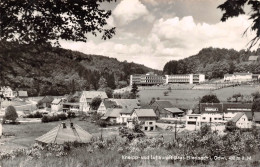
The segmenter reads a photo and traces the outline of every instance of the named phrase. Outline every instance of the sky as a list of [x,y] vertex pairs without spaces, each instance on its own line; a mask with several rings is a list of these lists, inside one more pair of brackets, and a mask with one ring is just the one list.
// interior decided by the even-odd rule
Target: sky
[[220,21],[223,12],[216,8],[226,0],[118,0],[114,2],[102,4],[102,8],[112,10],[112,15],[108,20],[108,27],[116,27],[116,34],[111,40],[102,40],[98,37],[89,36],[87,43],[80,42],[62,41],[60,43],[63,48],[79,51],[88,54],[93,54],[106,56],[116,58],[120,61],[125,61],[141,64],[156,69],[162,70],[164,66],[168,61],[182,59],[197,54],[202,48],[211,47],[234,49],[236,50],[247,49],[247,43],[254,37],[254,32],[249,32],[243,37],[244,31],[253,23],[249,20],[247,15],[242,15],[238,17],[230,19],[224,23]]

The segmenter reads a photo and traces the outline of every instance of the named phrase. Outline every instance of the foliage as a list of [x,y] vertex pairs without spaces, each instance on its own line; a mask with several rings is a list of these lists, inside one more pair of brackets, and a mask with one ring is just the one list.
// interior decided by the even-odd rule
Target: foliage
[[71,118],[75,118],[76,116],[75,112],[69,111],[67,113],[68,116],[66,117]]
[[131,92],[136,98],[138,91],[139,93],[138,86],[135,84],[137,83],[133,83],[131,91]]
[[[107,86],[113,89],[118,86],[119,81],[128,83],[129,77],[129,70],[133,73],[138,73],[140,68],[145,73],[153,70],[142,65],[134,64],[135,63],[119,62],[117,59],[94,55],[88,55],[78,52],[49,46],[29,45],[21,45],[14,43],[0,41],[0,82],[11,87],[27,91],[30,96],[40,96],[51,95],[58,96],[68,94],[72,92],[86,90],[97,90],[99,87],[98,83],[102,75],[107,81]],[[129,69],[123,68],[127,65]]]
[[242,100],[243,96],[241,93],[236,93],[238,94],[235,94],[231,97],[235,99],[235,102],[239,102],[238,101],[239,96]]
[[250,41],[250,45],[249,48],[251,48],[259,41],[260,33],[259,23],[260,19],[260,15],[259,10],[260,2],[255,0],[226,0],[224,3],[218,6],[219,9],[224,12],[222,17],[221,20],[221,21],[225,22],[228,19],[233,17],[237,17],[240,15],[244,15],[245,13],[245,6],[250,6],[251,9],[249,15],[250,15],[249,19],[250,19],[254,22],[248,28],[245,32],[245,34],[248,29],[251,29],[251,31],[256,31],[256,36]]
[[203,124],[205,125],[201,126],[200,131],[202,137],[210,133],[211,133],[211,126],[207,124]]
[[91,120],[92,122],[96,122],[99,121],[102,116],[102,114],[100,113],[94,112],[91,116]]
[[114,93],[114,98],[119,99],[134,99],[138,96],[136,94],[135,96],[132,92],[126,91],[122,93]]
[[13,1],[1,1],[0,5],[1,19],[0,17],[1,29],[1,40],[10,40],[14,41],[18,40],[20,43],[33,44],[41,44],[54,40],[57,44],[59,39],[87,42],[87,33],[91,33],[96,36],[98,33],[102,33],[102,39],[110,39],[115,33],[115,27],[108,29],[103,27],[107,24],[107,20],[111,15],[111,11],[109,10],[100,9],[100,2],[111,2],[111,0],[93,1],[86,1],[82,0],[74,1],[54,1],[50,0],[26,1],[15,0]]
[[15,106],[8,106],[5,111],[4,119],[7,120],[11,120],[12,122],[16,122],[15,121],[18,117],[18,115],[15,108],[13,107]]
[[216,95],[212,94],[208,95],[206,95],[201,98],[200,103],[220,103],[220,102]]
[[24,117],[28,118],[42,118],[43,116],[43,114],[37,111],[36,113],[31,113],[28,115]]
[[113,98],[113,91],[114,93],[113,89],[112,89],[108,87],[104,89],[106,90],[105,91],[108,97],[109,98]]
[[170,91],[165,91],[163,92],[164,96],[168,96],[169,92]]
[[99,97],[94,97],[96,98],[93,98],[90,104],[90,105],[93,110],[97,110],[100,105],[102,101],[103,100]]
[[238,128],[234,122],[230,121],[229,120],[226,124],[226,126],[225,130],[229,132],[233,132],[237,130]]
[[98,83],[100,91],[101,90],[102,90],[106,88],[107,87],[107,83],[106,79],[102,76],[101,76]]
[[252,98],[253,96],[253,101],[254,101],[260,98],[260,94],[259,91],[257,91],[251,94]]
[[165,64],[163,72],[165,74],[180,74],[201,73],[205,74],[206,79],[223,78],[225,74],[237,72],[243,72],[260,73],[260,62],[248,62],[249,56],[254,55],[260,55],[260,49],[253,51],[247,51],[243,50],[237,51],[233,49],[223,49],[215,48],[209,47],[211,48],[205,48],[201,50],[198,54],[179,60],[178,64],[174,70],[172,66],[175,66],[176,62],[174,61],[170,61]]
[[48,115],[44,115],[41,120],[42,123],[55,122],[56,121],[65,120],[70,117],[68,116],[67,116],[63,113],[61,114],[54,115],[52,116]]
[[252,113],[252,115],[253,117],[255,112],[259,112],[260,110],[260,99],[259,98],[255,100],[252,105],[252,111],[251,109]]

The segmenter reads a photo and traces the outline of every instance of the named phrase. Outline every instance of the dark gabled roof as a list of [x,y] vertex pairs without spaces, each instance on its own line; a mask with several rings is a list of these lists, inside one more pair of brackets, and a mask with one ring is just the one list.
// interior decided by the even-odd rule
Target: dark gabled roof
[[44,103],[50,103],[55,99],[51,96],[45,96],[42,100],[41,98],[41,102]]
[[165,108],[163,109],[172,113],[183,113],[185,111],[183,111],[178,108]]
[[107,111],[103,117],[110,118],[115,118],[120,117],[120,112],[121,112],[124,110],[120,108],[121,109],[117,108],[109,108],[111,109],[107,109]]
[[156,104],[163,108],[173,108],[174,107],[170,101],[164,100],[156,100],[152,105]]
[[243,113],[238,113],[230,120],[235,123],[245,114]]
[[100,97],[102,99],[107,99],[108,98],[106,93],[103,91],[83,91],[82,94],[84,94],[87,100],[88,99],[92,99],[96,97]]
[[110,101],[103,101],[104,105],[106,108],[106,109],[111,108],[115,108],[116,104],[117,106],[116,102],[112,101],[108,100]]
[[139,104],[140,106],[140,104],[138,100],[136,99],[109,99],[111,100],[115,102],[117,102],[115,103],[123,108],[126,108],[130,110],[132,110],[136,108],[140,108]]
[[91,141],[92,135],[87,132],[79,126],[75,124],[74,123],[73,128],[69,125],[71,124],[67,124],[66,128],[63,128],[63,125],[61,124],[51,130],[45,134],[35,139],[35,140],[39,142],[48,144],[50,143],[63,144],[66,142],[74,142],[76,141],[82,143],[87,143]]

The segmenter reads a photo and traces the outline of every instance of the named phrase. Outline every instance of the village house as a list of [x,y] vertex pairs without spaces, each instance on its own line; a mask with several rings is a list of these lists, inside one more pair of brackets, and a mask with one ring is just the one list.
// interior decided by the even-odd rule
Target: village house
[[131,116],[132,119],[136,119],[138,123],[139,122],[142,126],[142,129],[146,131],[151,131],[155,130],[156,125],[155,127],[157,117],[153,109],[134,109],[134,110]]
[[103,91],[82,91],[82,95],[84,99],[85,98],[88,104],[90,104],[93,98],[98,97],[99,97],[103,100],[104,100],[108,99],[107,94]]
[[63,105],[63,104],[65,101],[65,99],[63,98],[56,98],[58,99],[54,99],[51,104],[51,111],[54,112],[62,111]]
[[15,97],[15,92],[13,91],[12,90],[9,86],[2,86],[4,87],[0,87],[0,95],[2,95],[6,98],[7,98],[11,99]]
[[120,122],[118,123],[127,123],[128,120],[131,119],[131,116],[133,112],[133,109],[124,108],[120,113],[120,116],[118,121]]
[[117,105],[122,107],[123,108],[127,108],[128,110],[132,110],[138,108],[140,108],[140,102],[136,99],[108,99],[115,102],[116,102]]
[[38,102],[37,107],[40,108],[51,108],[52,101],[55,99],[51,96],[46,96],[44,97],[40,100]]
[[186,117],[185,129],[186,128],[188,130],[199,130],[201,126],[201,114],[188,114]]
[[116,123],[120,123],[120,112],[121,112],[125,109],[119,108],[110,108],[108,109],[107,110],[107,111],[104,116],[101,117],[101,119],[109,122]]
[[25,100],[24,101],[28,99],[28,95],[27,91],[18,91],[18,98]]
[[112,108],[118,108],[117,104],[113,101],[108,100],[106,101],[102,101],[97,111],[97,113],[102,114],[100,115],[104,115],[107,111],[107,109]]
[[248,61],[255,62],[259,61],[258,60],[258,56],[252,56],[254,55],[250,56],[249,55]]
[[255,112],[254,115],[254,121],[257,126],[260,126],[260,112]]
[[237,127],[243,129],[247,128],[251,128],[252,126],[252,121],[249,121],[247,115],[244,113],[237,113],[231,120]]
[[170,101],[162,100],[156,100],[156,101],[149,105],[148,108],[152,108],[155,112],[158,117],[158,118],[162,119],[163,118],[174,118],[183,116],[184,111],[183,111],[178,108],[174,107]]
[[64,104],[63,102],[63,107],[62,108],[63,112],[68,113],[68,112],[72,112],[76,114],[79,114],[80,108],[80,103],[74,102],[75,103],[66,102]]

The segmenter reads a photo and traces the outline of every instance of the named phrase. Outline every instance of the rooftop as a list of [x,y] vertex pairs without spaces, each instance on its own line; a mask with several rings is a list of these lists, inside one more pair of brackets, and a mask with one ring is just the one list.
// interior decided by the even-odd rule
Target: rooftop
[[157,117],[153,109],[136,109],[133,111],[135,111],[138,117]]

